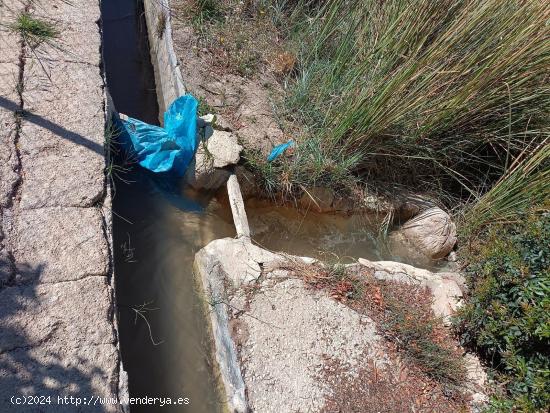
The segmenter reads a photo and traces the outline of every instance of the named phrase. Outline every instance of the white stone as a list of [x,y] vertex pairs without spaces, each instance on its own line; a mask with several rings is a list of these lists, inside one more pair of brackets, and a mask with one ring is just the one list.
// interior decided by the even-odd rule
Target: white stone
[[238,144],[236,136],[229,132],[216,130],[212,129],[210,126],[206,126],[204,130],[207,136],[206,141],[201,142],[197,151],[194,162],[190,167],[186,175],[187,182],[196,189],[216,189],[222,186],[229,177],[229,172],[226,168],[230,166],[235,165],[239,162],[242,146]]
[[406,222],[400,230],[407,240],[415,246],[419,250],[426,255],[434,259],[442,258],[449,254],[452,250],[457,241],[456,228],[449,215],[444,211],[437,207],[433,207],[428,209]]

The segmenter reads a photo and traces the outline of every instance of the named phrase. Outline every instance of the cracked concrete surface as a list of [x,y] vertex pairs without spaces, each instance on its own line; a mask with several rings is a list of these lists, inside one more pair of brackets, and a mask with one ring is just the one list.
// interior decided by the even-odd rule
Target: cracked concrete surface
[[[106,180],[104,174],[104,94],[100,63],[99,1],[81,0],[0,0],[0,412],[120,411],[121,406],[58,406],[57,396],[114,397],[118,394],[120,361],[113,315],[113,290],[111,286],[109,243],[105,229]],[[23,11],[35,18],[51,22],[59,32],[59,37],[33,47],[9,27]],[[53,404],[39,406],[13,405],[9,398],[22,395],[31,396],[44,395],[52,397]]]
[[[349,364],[352,375],[362,363],[366,354],[381,366],[389,363],[373,321],[330,298],[322,291],[309,290],[300,279],[290,278],[288,272],[278,268],[291,257],[278,255],[253,245],[246,238],[232,239],[213,240],[195,255],[195,269],[202,282],[206,299],[210,303],[209,314],[215,345],[216,359],[227,396],[229,410],[237,412],[320,412],[327,396],[328,388],[319,378],[327,366],[327,360],[333,358]],[[312,263],[313,259],[292,257],[304,263]]]
[[[323,379],[323,374],[331,371],[334,361],[345,366],[348,374],[355,377],[368,361],[374,363],[382,376],[407,365],[406,359],[395,357],[394,349],[385,342],[375,322],[365,313],[360,313],[332,298],[326,290],[309,288],[303,280],[292,274],[292,265],[311,264],[315,259],[276,254],[252,244],[244,237],[234,239],[225,238],[212,241],[196,253],[194,268],[204,293],[214,344],[214,350],[219,376],[225,390],[229,410],[240,413],[257,412],[320,412],[330,396],[332,384]],[[461,294],[456,279],[461,277],[453,273],[434,273],[407,265],[388,261],[372,262],[360,258],[358,263],[347,266],[368,266],[375,278],[411,284],[424,285],[431,289],[434,300],[434,313],[439,316],[448,315],[451,309],[456,308],[456,296]],[[476,405],[485,398],[483,393],[486,376],[476,357],[467,356],[462,359],[467,372],[467,379],[463,384],[463,390],[472,397],[472,411],[477,411]]]

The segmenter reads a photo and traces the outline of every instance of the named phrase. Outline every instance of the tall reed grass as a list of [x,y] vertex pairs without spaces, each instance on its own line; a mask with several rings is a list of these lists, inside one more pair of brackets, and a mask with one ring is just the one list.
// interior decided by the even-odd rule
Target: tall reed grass
[[518,224],[522,218],[523,214],[527,212],[535,213],[544,210],[550,210],[550,146],[548,138],[533,149],[528,147],[523,152],[514,162],[506,172],[487,193],[465,210],[463,231],[465,236],[475,235],[487,225],[496,223],[503,224],[513,223]]
[[[517,158],[528,159],[534,147],[538,156],[548,157],[548,151],[539,147],[547,145],[550,102],[548,77],[550,64],[550,2],[543,0],[330,0],[326,2],[309,2],[294,8],[288,35],[297,53],[298,63],[293,76],[286,80],[285,115],[294,122],[304,126],[294,156],[278,165],[269,167],[271,175],[283,176],[287,185],[339,184],[348,177],[390,182],[450,193],[463,199],[487,192],[511,166]],[[548,174],[542,174],[539,179],[548,179]]]

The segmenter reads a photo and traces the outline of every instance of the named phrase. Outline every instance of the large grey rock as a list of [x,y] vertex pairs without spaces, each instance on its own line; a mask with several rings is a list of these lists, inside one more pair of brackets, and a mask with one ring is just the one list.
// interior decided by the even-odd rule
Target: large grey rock
[[456,227],[451,218],[446,212],[437,207],[433,207],[428,209],[406,222],[400,230],[405,237],[409,241],[424,254],[434,259],[443,258],[451,252],[457,242]]
[[92,208],[69,208],[53,207],[21,211],[16,220],[15,227],[16,240],[14,254],[17,264],[17,281],[24,282],[35,280],[42,282],[54,282],[76,280],[92,275],[103,275],[107,274],[108,258],[108,246],[102,230],[103,223],[99,210]]
[[261,276],[263,266],[282,260],[282,257],[259,247],[253,244],[245,238],[240,238],[236,240],[228,238],[216,240],[211,242],[197,253],[195,260],[207,273],[214,272],[214,267],[219,266],[220,271],[225,274],[233,286],[238,287],[256,280]]
[[114,331],[111,321],[111,291],[105,277],[94,276],[82,280],[51,284],[7,287],[0,291],[0,353],[12,350],[19,347],[26,347],[47,343],[63,348],[74,348],[90,345],[115,343]]
[[240,157],[240,153],[243,149],[241,145],[239,145],[236,136],[229,132],[217,130],[213,130],[212,134],[208,139],[206,145],[206,151],[201,152],[205,158],[203,163],[208,163],[207,157],[209,158],[213,167],[216,168],[223,168],[227,166],[238,164]]
[[216,189],[223,185],[228,178],[230,173],[226,168],[239,162],[242,146],[238,144],[236,136],[229,132],[224,131],[214,130],[209,126],[206,126],[207,140],[200,143],[196,153],[194,162],[189,168],[186,179],[189,184],[196,189]]

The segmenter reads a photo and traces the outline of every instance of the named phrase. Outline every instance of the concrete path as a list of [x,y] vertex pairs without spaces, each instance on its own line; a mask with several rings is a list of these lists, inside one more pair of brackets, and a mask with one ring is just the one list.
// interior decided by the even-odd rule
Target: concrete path
[[[119,355],[114,321],[113,292],[111,285],[112,265],[108,237],[107,182],[104,176],[104,95],[100,64],[99,2],[90,0],[0,0],[0,412],[120,411],[117,405],[101,406],[100,398],[117,397],[119,385]],[[21,13],[30,13],[33,17],[53,23],[60,36],[37,46],[30,39],[9,29]],[[79,406],[63,403],[62,396],[73,396],[96,406]],[[49,403],[47,398],[36,399],[41,405],[32,405],[22,396],[50,396]]]

